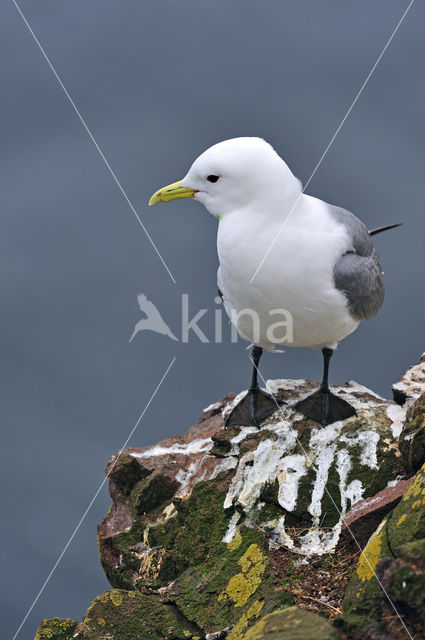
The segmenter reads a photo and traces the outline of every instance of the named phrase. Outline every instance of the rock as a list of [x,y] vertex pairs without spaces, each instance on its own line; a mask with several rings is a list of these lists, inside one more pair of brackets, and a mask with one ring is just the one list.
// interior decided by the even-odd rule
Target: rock
[[239,534],[229,543],[225,545],[216,544],[208,555],[205,562],[186,570],[167,590],[167,596],[174,602],[185,617],[196,622],[198,626],[211,632],[218,632],[230,624],[233,628],[231,632],[226,636],[228,640],[243,640],[245,631],[260,616],[293,602],[292,597],[282,591],[274,589],[272,566],[268,553],[267,543],[263,536],[250,528],[242,527]]
[[[312,390],[314,383],[307,381],[276,381],[269,383],[270,390],[288,402],[258,430],[252,427],[223,429],[223,419],[215,405],[204,414],[204,419],[182,437],[176,436],[145,449],[127,449],[122,457],[114,456],[106,468],[111,471],[110,490],[114,505],[99,528],[99,544],[103,566],[112,585],[127,590],[158,589],[192,622],[209,633],[216,633],[233,624],[230,639],[239,640],[238,630],[249,628],[258,617],[293,602],[293,596],[274,587],[271,554],[284,547],[307,557],[329,553],[338,544],[342,517],[348,507],[361,498],[374,495],[404,472],[396,441],[405,415],[404,409],[353,382],[333,389],[356,406],[357,416],[323,429],[293,410],[295,403]],[[223,415],[228,413],[238,398],[231,398],[223,405]],[[124,482],[126,465],[130,469],[131,482]],[[143,470],[137,474],[134,465],[135,459]],[[291,538],[288,531],[297,533]]]
[[[382,522],[370,539],[362,553],[355,573],[349,584],[343,603],[343,615],[342,622],[350,638],[395,639],[407,636],[406,626],[413,637],[423,637],[425,633],[425,464],[417,474],[398,505]],[[395,615],[394,606],[400,617]]]
[[341,638],[332,626],[321,617],[297,607],[292,606],[283,610],[274,612],[265,616],[252,627],[244,637],[244,640],[338,640]]
[[202,412],[198,422],[200,423],[216,415],[221,414],[222,410],[227,403],[234,399],[236,394],[232,393],[229,393],[218,401],[206,407]]
[[349,541],[353,539],[363,548],[372,534],[384,517],[388,513],[397,505],[413,480],[413,478],[406,480],[401,480],[394,485],[386,488],[379,492],[374,496],[357,502],[352,506],[344,517],[342,523],[342,532]]
[[36,633],[35,640],[72,640],[74,632],[77,626],[77,621],[68,618],[64,619],[55,617],[41,622]]
[[418,363],[417,363],[407,370],[405,374],[392,386],[394,400],[399,404],[403,406],[406,402],[408,405],[415,401],[419,396],[425,392],[425,352],[421,357]]
[[[310,606],[331,616],[338,612],[348,576],[338,577],[339,559],[346,573],[355,559],[347,543],[340,538],[343,516],[357,501],[373,497],[404,476],[408,464],[399,449],[401,433],[422,416],[421,404],[398,405],[351,381],[331,390],[354,405],[358,415],[323,428],[295,411],[295,404],[318,386],[309,380],[278,380],[268,382],[268,390],[287,403],[262,424],[262,428],[240,427],[224,428],[224,419],[241,396],[229,395],[205,409],[199,421],[182,436],[173,436],[150,447],[128,448],[113,455],[107,466],[112,506],[98,529],[101,563],[113,588],[94,601],[83,620],[71,632],[81,640],[123,640],[137,638],[156,640],[188,638],[242,640],[261,629],[272,639],[275,625],[293,620],[292,631],[310,638],[334,638],[336,633],[324,619],[306,611]],[[410,571],[421,563],[421,547],[401,545],[397,559]],[[383,577],[395,594],[399,565],[382,564]],[[412,600],[421,612],[420,590],[411,593]],[[60,622],[44,621],[48,633],[56,626],[61,632]],[[347,623],[356,631],[357,611]],[[68,640],[68,636],[50,635],[58,640]],[[415,534],[409,541],[415,543],[422,538]],[[336,563],[329,557],[337,548]],[[296,603],[304,608],[287,609]],[[278,638],[285,638],[283,626]],[[305,575],[307,586],[300,584]]]
[[179,611],[171,604],[161,603],[159,595],[148,595],[135,591],[128,591],[115,589],[103,593],[92,603],[82,621],[74,631],[73,640],[134,640],[138,639],[165,640],[201,640],[202,632],[191,623],[185,620]]
[[406,422],[400,435],[400,443],[399,447],[404,461],[407,472],[410,474],[416,473],[425,462],[425,391],[408,407],[406,414]]
[[[322,428],[294,411],[293,406],[314,387],[310,381],[275,381],[269,383],[270,390],[288,403],[264,423],[261,430],[250,427],[223,429],[223,418],[215,405],[206,412],[211,414],[181,437],[176,436],[145,449],[127,449],[121,457],[114,456],[106,469],[111,470],[110,490],[114,505],[99,528],[99,543],[103,567],[112,585],[118,588],[133,589],[142,585],[157,588],[178,577],[185,570],[196,565],[213,546],[231,541],[242,523],[258,529],[261,537],[270,536],[269,548],[285,547],[307,556],[330,552],[338,542],[342,518],[349,506],[362,498],[374,495],[403,473],[403,464],[397,444],[405,413],[403,408],[352,382],[333,389],[356,407],[358,416]],[[289,537],[288,527],[304,528],[303,536],[297,538]],[[224,405],[223,414],[228,413],[238,398],[233,398]],[[129,468],[129,481],[123,482],[125,468]],[[190,551],[190,544],[195,544],[199,552]],[[138,473],[135,468],[135,460],[142,470]]]

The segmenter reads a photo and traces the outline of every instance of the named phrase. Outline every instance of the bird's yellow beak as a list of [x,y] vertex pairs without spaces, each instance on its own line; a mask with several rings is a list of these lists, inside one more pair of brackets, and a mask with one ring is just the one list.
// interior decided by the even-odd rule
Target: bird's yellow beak
[[179,181],[162,188],[153,194],[149,201],[149,207],[159,202],[167,202],[175,199],[186,198],[193,198],[196,191],[192,189],[180,186],[182,181]]

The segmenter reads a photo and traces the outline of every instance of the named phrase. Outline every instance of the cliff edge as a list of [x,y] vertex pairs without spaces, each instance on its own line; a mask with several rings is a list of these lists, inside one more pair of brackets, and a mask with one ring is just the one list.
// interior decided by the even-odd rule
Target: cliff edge
[[425,634],[425,356],[393,386],[393,402],[352,381],[331,390],[354,406],[358,415],[323,428],[295,411],[294,406],[318,385],[309,380],[275,380],[267,382],[268,390],[285,402],[258,430],[253,427],[224,428],[224,419],[241,396],[228,395],[205,409],[197,423],[182,436],[173,436],[148,448],[128,448],[113,455],[107,466],[113,505],[98,529],[101,564],[113,589],[100,595],[91,605],[81,622],[56,618],[41,622],[35,640],[132,640],[136,639],[169,640],[275,640],[359,638],[385,639],[420,638]]

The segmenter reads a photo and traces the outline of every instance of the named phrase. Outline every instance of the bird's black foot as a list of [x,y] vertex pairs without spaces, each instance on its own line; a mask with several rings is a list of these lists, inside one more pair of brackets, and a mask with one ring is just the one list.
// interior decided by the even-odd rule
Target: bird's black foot
[[324,426],[350,417],[356,415],[355,409],[346,401],[330,392],[320,389],[296,404],[294,408],[302,414]]
[[263,391],[259,388],[254,389],[249,389],[247,393],[244,397],[234,408],[225,421],[225,427],[236,426],[254,426],[260,429],[260,422],[264,420],[278,410],[283,401],[274,398],[269,394]]

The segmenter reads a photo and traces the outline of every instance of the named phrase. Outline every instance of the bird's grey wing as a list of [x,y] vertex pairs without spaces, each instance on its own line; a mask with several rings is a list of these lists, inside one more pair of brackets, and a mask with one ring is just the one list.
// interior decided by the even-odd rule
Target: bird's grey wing
[[383,303],[385,293],[382,269],[379,258],[368,230],[364,224],[352,213],[340,208],[331,206],[330,210],[335,221],[344,226],[352,242],[352,248],[339,258],[334,267],[334,276],[335,286],[344,293],[347,298],[350,311],[358,320],[369,319],[377,314]]

